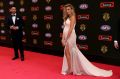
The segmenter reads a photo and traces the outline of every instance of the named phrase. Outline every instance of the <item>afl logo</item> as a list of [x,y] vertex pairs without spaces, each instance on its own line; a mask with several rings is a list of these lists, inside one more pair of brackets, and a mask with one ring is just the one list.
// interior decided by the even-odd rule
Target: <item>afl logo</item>
[[14,1],[10,1],[9,4],[12,5],[14,4]]
[[21,12],[25,12],[25,8],[20,8],[19,12],[20,11]]
[[0,13],[4,13],[4,9],[0,9]]
[[38,28],[38,24],[32,24],[33,29],[34,28]]
[[79,7],[80,9],[84,9],[83,10],[88,8],[88,4],[80,4]]
[[80,35],[79,38],[79,40],[86,40],[87,38],[88,37],[84,35]]
[[23,35],[25,35],[25,31],[23,31]]
[[52,37],[51,33],[47,33],[46,32],[45,37],[51,38]]
[[32,0],[32,3],[37,3],[39,1],[37,0]]
[[51,11],[52,9],[52,7],[50,6],[46,6],[45,9],[47,11]]
[[3,30],[1,30],[1,34],[5,34],[5,31]]
[[101,30],[106,31],[110,31],[111,29],[112,28],[108,25],[102,25],[100,28]]

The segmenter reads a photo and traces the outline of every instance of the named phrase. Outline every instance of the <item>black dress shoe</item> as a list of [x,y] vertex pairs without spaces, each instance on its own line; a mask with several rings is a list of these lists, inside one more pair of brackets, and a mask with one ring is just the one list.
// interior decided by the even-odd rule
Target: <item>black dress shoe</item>
[[16,57],[12,58],[12,60],[15,60],[19,58],[20,57]]
[[24,58],[21,58],[21,61],[24,61]]

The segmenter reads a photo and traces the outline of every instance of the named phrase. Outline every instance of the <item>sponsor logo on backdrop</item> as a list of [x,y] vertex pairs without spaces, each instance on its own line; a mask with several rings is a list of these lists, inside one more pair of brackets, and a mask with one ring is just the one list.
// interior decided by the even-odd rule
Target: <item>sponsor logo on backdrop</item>
[[33,20],[36,21],[38,19],[37,15],[33,15]]
[[0,26],[3,27],[5,26],[4,23],[1,23]]
[[5,30],[0,30],[1,35],[2,34],[5,34]]
[[53,42],[51,41],[44,41],[44,45],[53,46]]
[[9,1],[9,5],[14,5],[14,1]]
[[23,35],[24,37],[26,33],[24,32],[26,31],[23,31]]
[[103,17],[104,21],[108,21],[110,18],[110,14],[106,12],[103,14]]
[[114,2],[101,2],[100,4],[100,8],[114,8]]
[[6,40],[8,38],[5,36],[0,36],[0,40]]
[[51,28],[50,23],[46,23],[46,29],[49,30]]
[[79,40],[87,40],[87,36],[83,35],[81,35],[77,38],[79,38]]
[[52,0],[44,0],[49,4],[51,1]]
[[0,7],[3,7],[4,5],[2,1],[0,1]]
[[86,29],[86,25],[84,24],[80,24],[80,29],[81,31],[85,31]]
[[45,11],[51,11],[52,9],[52,7],[50,6],[46,6],[45,9]]
[[44,20],[53,20],[53,15],[44,15]]
[[50,33],[45,33],[45,37],[50,38],[52,37],[52,34]]
[[52,37],[52,34],[50,33],[45,33],[45,37],[50,38]]
[[80,3],[79,8],[83,10],[88,9],[88,4],[81,4]]
[[62,12],[63,8],[64,5],[60,5],[60,9]]
[[90,16],[89,14],[79,14],[81,15],[77,15],[77,19],[80,20],[89,20],[90,19],[89,15]]
[[38,24],[34,23],[33,25],[32,23],[32,28],[37,29],[38,28]]
[[103,53],[107,53],[108,51],[108,47],[106,45],[102,45],[104,46],[101,46],[101,52]]
[[33,44],[37,45],[36,44],[38,43],[37,39],[33,39]]
[[26,16],[22,16],[22,18],[25,22],[26,18],[27,20]]
[[23,6],[24,4],[24,0],[20,0],[20,5]]
[[107,25],[103,25],[99,28],[103,31],[110,31],[111,30],[111,26]]
[[98,40],[105,41],[112,41],[112,36],[108,35],[99,35],[98,38]]
[[40,36],[39,31],[31,31],[31,35],[35,36],[39,36],[39,34]]
[[37,3],[39,1],[37,0],[32,0],[32,3]]
[[20,10],[18,10],[22,13],[25,12],[25,8],[20,8]]
[[31,9],[32,13],[34,11],[39,11],[40,7],[39,9],[39,6],[32,6]]
[[88,45],[77,44],[78,48],[81,50],[88,50]]
[[4,13],[4,9],[0,9],[0,13]]
[[5,20],[5,16],[0,16],[0,20]]

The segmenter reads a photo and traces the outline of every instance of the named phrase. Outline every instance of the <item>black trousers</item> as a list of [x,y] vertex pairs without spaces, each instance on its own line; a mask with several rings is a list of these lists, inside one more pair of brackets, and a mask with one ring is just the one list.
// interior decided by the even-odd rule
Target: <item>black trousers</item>
[[24,51],[22,41],[22,36],[12,36],[12,40],[13,44],[14,52],[15,57],[19,57],[18,53],[18,49],[20,52],[21,58],[24,58]]

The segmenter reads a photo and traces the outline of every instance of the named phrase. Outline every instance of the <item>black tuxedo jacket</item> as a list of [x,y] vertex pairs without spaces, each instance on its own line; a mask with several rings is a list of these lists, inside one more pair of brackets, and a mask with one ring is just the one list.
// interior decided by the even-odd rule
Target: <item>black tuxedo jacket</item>
[[6,18],[5,22],[6,20],[5,24],[6,22],[6,26],[9,30],[10,28],[10,26],[16,26],[20,29],[16,30],[10,30],[12,36],[17,37],[19,37],[23,35],[23,32],[22,34],[24,23],[22,17],[20,15],[16,14],[15,24],[14,24],[12,19],[12,15],[10,15],[7,17]]

